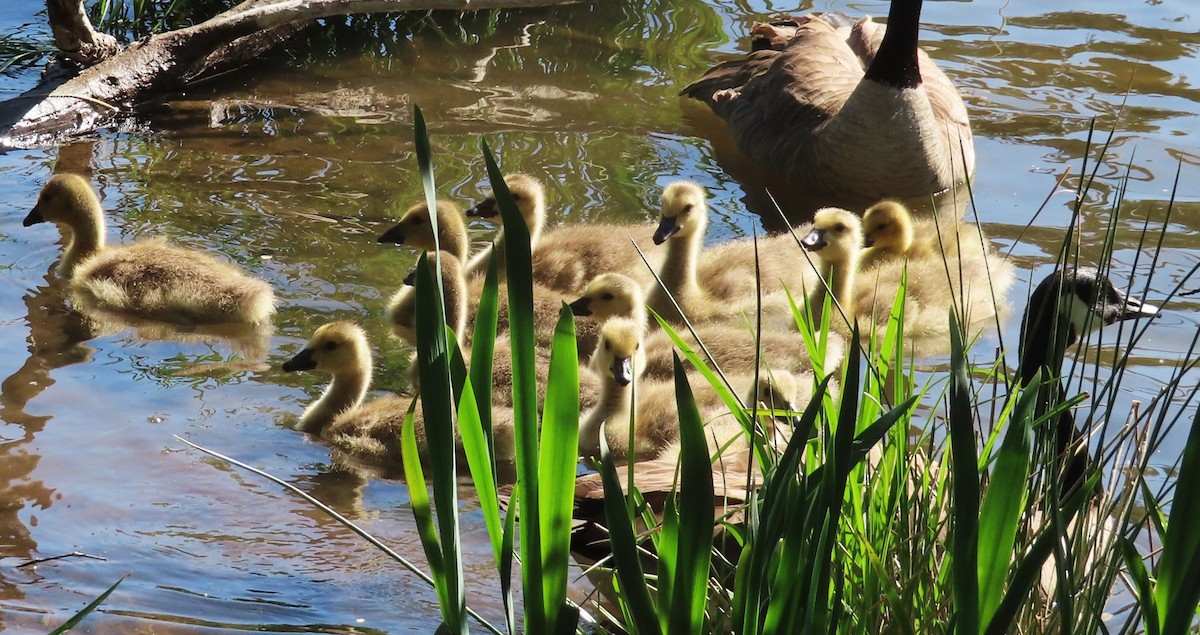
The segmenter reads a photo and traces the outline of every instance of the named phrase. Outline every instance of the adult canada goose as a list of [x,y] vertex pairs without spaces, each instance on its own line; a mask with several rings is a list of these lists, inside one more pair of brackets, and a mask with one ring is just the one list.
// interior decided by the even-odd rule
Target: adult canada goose
[[[662,284],[653,284],[647,296],[648,306],[668,321],[677,324],[683,322],[680,309],[692,324],[752,314],[757,310],[756,288],[759,279],[767,292],[762,299],[762,311],[770,322],[791,320],[791,312],[785,296],[779,292],[781,285],[797,290],[808,281],[815,281],[815,274],[809,267],[790,258],[779,258],[777,250],[786,249],[786,242],[791,240],[791,248],[796,249],[793,238],[781,236],[760,241],[758,253],[773,256],[757,256],[754,244],[748,241],[736,241],[715,247],[701,255],[701,249],[708,222],[706,194],[699,185],[686,181],[675,181],[663,189],[660,222],[653,239],[656,245],[667,243],[666,256],[657,272]],[[756,281],[756,258],[761,274]]]
[[[510,174],[504,179],[530,231],[534,282],[566,294],[578,294],[594,276],[609,272],[620,272],[646,283],[653,279],[630,240],[636,241],[639,246],[649,245],[655,230],[654,226],[646,224],[638,225],[596,224],[566,225],[543,232],[546,216],[544,189],[540,181],[526,174]],[[468,215],[495,219],[499,214],[494,195],[490,195],[469,211]],[[502,236],[497,236],[497,250],[502,250]],[[486,266],[486,261],[477,267],[482,271]]]
[[[312,370],[332,374],[332,381],[321,397],[307,407],[297,424],[300,430],[320,436],[336,448],[360,460],[379,465],[401,465],[400,434],[412,397],[389,394],[364,402],[372,380],[372,361],[368,342],[361,328],[351,322],[332,322],[319,327],[303,350],[282,365],[282,370],[289,372]],[[514,457],[513,434],[513,415],[509,408],[493,407],[493,432],[497,460],[510,460]],[[427,448],[423,419],[418,402],[414,428],[417,444],[423,459]]]
[[[759,339],[763,353],[760,360],[755,353],[755,338],[746,326],[716,323],[694,325],[696,333],[718,365],[724,372],[741,373],[752,372],[757,364],[773,365],[781,369],[796,372],[811,371],[813,367],[803,338],[793,330],[786,331],[764,330]],[[588,284],[582,296],[569,305],[577,316],[589,316],[599,323],[614,317],[628,318],[637,323],[646,323],[644,293],[634,280],[620,274],[603,274]],[[674,343],[666,333],[651,326],[644,338],[645,367],[642,375],[648,379],[672,379]],[[827,372],[844,356],[845,339],[836,333],[827,335],[825,365]],[[678,334],[697,352],[701,352],[698,341],[689,330],[681,329]],[[579,320],[576,325],[587,324],[588,320]]]
[[467,262],[470,254],[470,244],[463,211],[454,203],[446,200],[437,200],[436,205],[438,228],[437,243],[435,243],[428,205],[423,201],[412,206],[405,212],[397,223],[378,237],[377,242],[408,246],[426,251],[430,251],[438,248],[455,256],[459,261]]
[[170,322],[200,324],[233,323],[258,324],[268,322],[275,311],[273,291],[266,282],[249,276],[236,266],[201,252],[172,246],[163,238],[146,239],[124,246],[107,246],[104,214],[99,200],[89,181],[77,174],[56,174],[43,186],[35,206],[22,222],[25,227],[47,221],[69,230],[70,240],[57,270],[70,277],[73,294],[85,304],[105,311],[130,314]]
[[[859,262],[862,239],[862,226],[857,214],[838,208],[824,208],[816,212],[811,230],[802,240],[804,247],[816,254],[824,278],[846,321],[835,307],[832,319],[834,328],[845,331],[856,318],[863,323],[864,335],[871,324],[883,326],[888,316],[901,280],[907,276],[904,325],[906,335],[917,340],[931,340],[948,332],[949,324],[948,311],[951,306],[967,316],[967,326],[979,325],[993,319],[998,309],[993,299],[1003,297],[1014,279],[1011,265],[994,254],[983,252],[965,253],[944,260],[940,254],[925,258],[886,261],[859,276]],[[825,284],[810,289],[810,306],[822,306],[826,292]]]
[[[1090,332],[1119,321],[1154,316],[1159,312],[1157,307],[1127,296],[1115,287],[1111,280],[1094,267],[1081,266],[1071,270],[1058,270],[1046,277],[1034,290],[1022,321],[1018,373],[1022,385],[1029,385],[1040,370],[1042,382],[1036,415],[1042,416],[1062,400],[1065,391],[1061,379],[1066,349]],[[1064,467],[1059,485],[1060,493],[1065,494],[1085,481],[1089,458],[1085,436],[1076,428],[1070,408],[1058,415],[1054,431],[1055,454],[1062,460]]]
[[974,148],[967,111],[956,88],[918,46],[921,0],[892,0],[886,30],[865,17],[843,27],[837,17],[809,15],[753,25],[753,50],[742,59],[716,65],[680,94],[702,101],[725,121],[738,147],[763,167],[805,189],[831,193],[853,191],[866,198],[927,196],[962,183],[974,173]]
[[979,253],[985,249],[981,233],[976,225],[949,220],[939,220],[935,218],[917,220],[913,218],[910,211],[903,203],[893,200],[884,200],[866,209],[862,219],[865,249],[861,253],[859,270],[868,270],[882,262],[907,256],[911,259],[957,256],[961,251]]

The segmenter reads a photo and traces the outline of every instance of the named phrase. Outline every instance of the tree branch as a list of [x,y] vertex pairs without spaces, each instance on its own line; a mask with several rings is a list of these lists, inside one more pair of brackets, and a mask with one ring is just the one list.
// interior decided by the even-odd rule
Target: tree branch
[[[110,122],[115,116],[132,114],[139,105],[184,88],[188,82],[211,69],[261,53],[315,19],[365,13],[447,10],[463,11],[528,8],[572,3],[576,0],[276,0],[248,0],[201,24],[152,36],[100,62],[59,85],[41,85],[27,93],[0,104],[0,150],[57,144],[73,135],[90,132]],[[77,4],[80,9],[68,18],[74,26],[65,30],[60,48],[79,41],[82,52],[90,36],[95,47],[100,34],[93,32],[77,0],[48,0],[48,6],[60,2],[60,9]],[[86,31],[77,29],[86,24]]]

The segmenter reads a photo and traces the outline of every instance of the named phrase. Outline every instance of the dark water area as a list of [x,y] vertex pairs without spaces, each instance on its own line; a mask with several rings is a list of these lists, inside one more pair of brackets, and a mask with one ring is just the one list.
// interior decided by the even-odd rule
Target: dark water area
[[[710,244],[776,227],[746,205],[755,205],[754,174],[714,153],[714,132],[678,90],[747,43],[753,20],[815,7],[762,3],[676,1],[637,6],[612,3],[471,16],[434,15],[411,27],[390,17],[350,20],[328,33],[309,32],[257,69],[220,76],[163,105],[136,127],[96,134],[65,147],[0,154],[0,185],[8,201],[0,223],[0,361],[0,629],[45,633],[125,574],[132,574],[81,632],[432,632],[439,620],[434,592],[331,519],[272,484],[188,450],[173,434],[260,467],[329,503],[408,557],[424,562],[403,482],[363,479],[334,471],[328,448],[289,427],[327,380],[277,369],[322,322],[351,318],[368,328],[376,358],[376,391],[403,389],[407,350],[384,335],[383,304],[415,262],[415,254],[374,243],[376,236],[421,195],[412,140],[411,105],[420,105],[430,125],[439,194],[468,205],[486,186],[478,139],[484,137],[505,167],[543,177],[554,223],[652,220],[663,184],[682,177],[703,184],[711,195]],[[1200,177],[1200,15],[1184,3],[925,2],[921,43],[960,89],[972,117],[978,165],[971,216],[1019,268],[1008,320],[973,349],[981,361],[992,357],[999,341],[1014,345],[1027,286],[1049,272],[1068,225],[1081,173],[1097,172],[1081,207],[1082,260],[1096,259],[1116,203],[1122,195],[1111,271],[1156,304],[1200,261]],[[117,331],[89,322],[71,309],[54,267],[61,250],[53,227],[20,225],[52,169],[90,174],[103,199],[114,243],[163,234],[182,245],[222,253],[271,283],[281,303],[273,333],[247,342],[189,334]],[[1122,421],[1131,401],[1153,399],[1197,332],[1198,298],[1175,298],[1133,349],[1113,418]],[[469,489],[462,492],[469,603],[500,622],[490,545]],[[0,33],[48,40],[40,1],[11,0],[0,14]],[[0,74],[0,99],[32,87],[40,66]],[[1157,243],[1180,164],[1179,186],[1157,263],[1139,241],[1148,224]],[[821,3],[816,9],[885,16],[885,2]],[[1187,430],[1179,430],[1151,462],[1165,476],[1177,457]],[[70,558],[21,569],[20,562],[79,550],[108,560]],[[1110,352],[1115,333],[1091,338]],[[472,235],[482,242],[490,230],[479,224]]]

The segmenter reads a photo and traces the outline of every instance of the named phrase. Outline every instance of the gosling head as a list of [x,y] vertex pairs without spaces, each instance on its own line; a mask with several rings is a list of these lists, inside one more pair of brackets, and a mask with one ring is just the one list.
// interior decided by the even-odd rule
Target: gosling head
[[[1154,316],[1159,313],[1158,307],[1128,296],[1114,285],[1110,279],[1094,267],[1083,266],[1070,270],[1058,270],[1046,277],[1032,293],[1021,329],[1026,338],[1046,339],[1044,330],[1039,334],[1036,325],[1058,326],[1047,317],[1057,311],[1058,323],[1065,323],[1067,329],[1065,345],[1070,346],[1077,342],[1084,334],[1119,321]],[[1027,352],[1047,348],[1048,341],[1026,341],[1023,349]]]
[[668,239],[674,237],[685,238],[705,231],[707,224],[706,194],[703,188],[697,184],[686,181],[675,181],[665,188],[662,195],[662,208],[659,225],[653,237],[654,243],[659,246]]
[[632,318],[645,302],[644,292],[636,281],[622,274],[608,273],[596,277],[586,286],[581,296],[569,305],[575,316],[590,316],[599,321],[604,321],[614,317]]
[[90,182],[82,176],[69,173],[63,173],[52,176],[42,187],[36,204],[23,221],[23,226],[27,227],[47,221],[70,226],[79,226],[87,222],[88,217],[100,209],[100,202]]
[[[376,242],[408,246],[423,250],[432,250],[437,248],[435,242],[429,207],[424,201],[410,207],[401,217],[397,224],[388,229],[378,238]],[[461,209],[451,201],[437,200],[436,210],[441,248],[446,249],[453,246],[445,244],[461,235],[465,237],[466,231]]]
[[282,370],[289,372],[311,370],[337,375],[360,371],[363,359],[369,359],[369,348],[366,336],[362,329],[354,323],[343,321],[324,324],[316,330],[304,349],[282,365]]
[[611,319],[602,326],[596,354],[599,358],[599,364],[594,367],[610,374],[616,384],[621,387],[628,386],[633,380],[636,373],[640,368],[640,349],[643,326],[629,319]]
[[862,219],[864,246],[893,249],[899,252],[907,252],[912,245],[914,232],[910,212],[902,203],[891,200],[884,200],[868,208],[865,212]]
[[794,427],[799,422],[800,410],[797,406],[797,401],[800,395],[800,387],[798,379],[792,372],[780,369],[774,369],[761,373],[750,397],[758,403],[760,408],[787,414],[780,414],[777,418],[782,422]]
[[[540,216],[544,209],[544,188],[539,180],[529,175],[520,173],[516,173],[505,176],[505,183],[523,217],[530,228],[540,225],[541,220]],[[486,198],[467,211],[465,215],[489,219],[497,218],[499,211],[494,193],[489,193]]]
[[815,214],[812,229],[801,241],[806,250],[817,253],[824,262],[836,265],[852,262],[858,255],[862,241],[862,226],[858,216],[844,209],[829,207],[818,210]]

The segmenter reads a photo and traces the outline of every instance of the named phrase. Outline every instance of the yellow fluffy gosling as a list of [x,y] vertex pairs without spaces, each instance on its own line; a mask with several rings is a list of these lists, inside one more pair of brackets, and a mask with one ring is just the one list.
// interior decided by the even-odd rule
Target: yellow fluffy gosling
[[437,200],[436,205],[438,228],[436,245],[428,205],[423,201],[412,206],[403,214],[398,222],[378,237],[377,242],[407,246],[426,251],[439,249],[450,253],[463,262],[467,262],[470,254],[470,245],[463,212],[455,203],[444,200]]
[[70,240],[58,268],[61,273],[69,275],[73,292],[89,305],[105,311],[131,314],[169,322],[198,324],[235,323],[257,324],[269,322],[275,310],[273,293],[267,282],[251,277],[234,265],[198,251],[171,246],[164,238],[153,238],[122,246],[107,246],[104,215],[99,199],[87,179],[75,174],[57,174],[43,186],[35,206],[22,223],[26,227],[46,221],[52,222],[69,232]]

